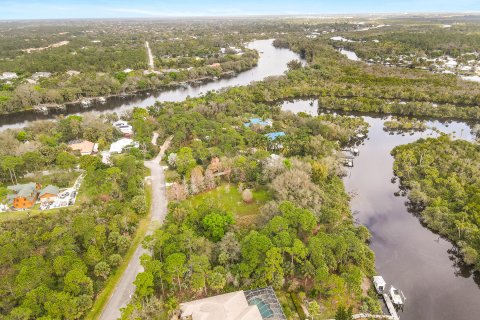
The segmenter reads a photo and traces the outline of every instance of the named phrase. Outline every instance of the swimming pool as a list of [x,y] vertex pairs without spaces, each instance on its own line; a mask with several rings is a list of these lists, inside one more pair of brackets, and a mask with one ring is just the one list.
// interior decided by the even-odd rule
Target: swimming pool
[[266,319],[269,318],[273,317],[274,314],[269,305],[261,299],[259,298],[254,298],[249,301],[249,305],[256,305],[258,308],[261,314],[262,318]]

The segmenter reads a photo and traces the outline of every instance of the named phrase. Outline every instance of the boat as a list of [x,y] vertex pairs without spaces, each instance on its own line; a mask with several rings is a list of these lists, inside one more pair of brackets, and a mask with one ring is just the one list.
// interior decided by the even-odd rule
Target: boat
[[343,161],[343,165],[347,167],[353,167],[353,160],[351,159],[344,159]]
[[404,304],[406,299],[402,291],[401,291],[397,289],[393,286],[391,286],[389,292],[390,297],[393,303],[396,307],[402,307]]
[[104,97],[99,97],[98,100],[101,104],[105,104],[106,102],[106,98]]
[[386,287],[386,283],[382,276],[374,276],[373,279],[373,283],[376,290],[379,295],[383,294],[385,291]]

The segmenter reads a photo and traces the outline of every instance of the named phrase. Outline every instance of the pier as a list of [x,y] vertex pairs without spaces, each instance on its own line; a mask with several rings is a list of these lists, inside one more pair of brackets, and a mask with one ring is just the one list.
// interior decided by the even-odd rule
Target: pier
[[393,303],[388,295],[389,294],[383,293],[383,295],[382,295],[388,310],[391,316],[391,319],[395,320],[399,320],[400,319],[393,304]]

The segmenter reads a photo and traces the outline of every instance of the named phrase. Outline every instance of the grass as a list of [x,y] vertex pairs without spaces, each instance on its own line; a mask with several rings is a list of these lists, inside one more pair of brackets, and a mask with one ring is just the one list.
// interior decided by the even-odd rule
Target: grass
[[196,207],[205,201],[213,201],[221,208],[233,214],[237,217],[244,217],[258,214],[261,206],[271,199],[271,197],[267,189],[262,188],[260,189],[252,190],[253,196],[253,202],[248,204],[243,201],[241,194],[236,187],[227,184],[217,187],[216,189],[193,196],[185,201],[192,203],[192,206]]
[[[91,310],[85,319],[90,320],[98,319],[106,304],[110,298],[118,282],[123,274],[136,250],[137,246],[141,243],[149,227],[149,224],[151,213],[150,213],[142,219],[140,221],[131,245],[125,256],[113,276],[110,277],[102,291],[98,294]],[[147,207],[150,208],[152,196],[152,191],[150,185],[145,191]],[[150,170],[146,168],[146,176],[151,176]]]
[[[4,212],[0,213],[0,223],[3,222],[15,220],[19,220],[27,218],[29,218],[40,215],[53,215],[59,213],[61,209],[67,209],[65,208],[59,208],[48,210],[46,210],[42,211],[38,209],[39,205],[35,205],[34,209],[22,211],[14,211]],[[74,206],[71,206],[67,208],[71,208]]]

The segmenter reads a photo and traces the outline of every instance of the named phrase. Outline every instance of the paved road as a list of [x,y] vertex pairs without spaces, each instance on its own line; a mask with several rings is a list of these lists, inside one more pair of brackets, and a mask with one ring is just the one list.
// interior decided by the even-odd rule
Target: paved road
[[[108,320],[113,320],[118,319],[121,315],[120,309],[126,306],[129,302],[135,291],[135,286],[133,283],[138,273],[143,272],[143,268],[140,263],[140,257],[144,254],[151,254],[148,250],[144,249],[140,244],[137,248],[125,271],[114,290],[99,319]],[[160,151],[156,158],[152,160],[144,162],[145,166],[151,170],[152,195],[151,212],[151,219],[147,235],[151,235],[156,228],[158,228],[165,218],[167,211],[167,202],[165,181],[164,172],[160,162],[164,154],[170,143],[171,139],[169,137],[162,146]],[[156,146],[157,135],[156,133],[152,140]]]

